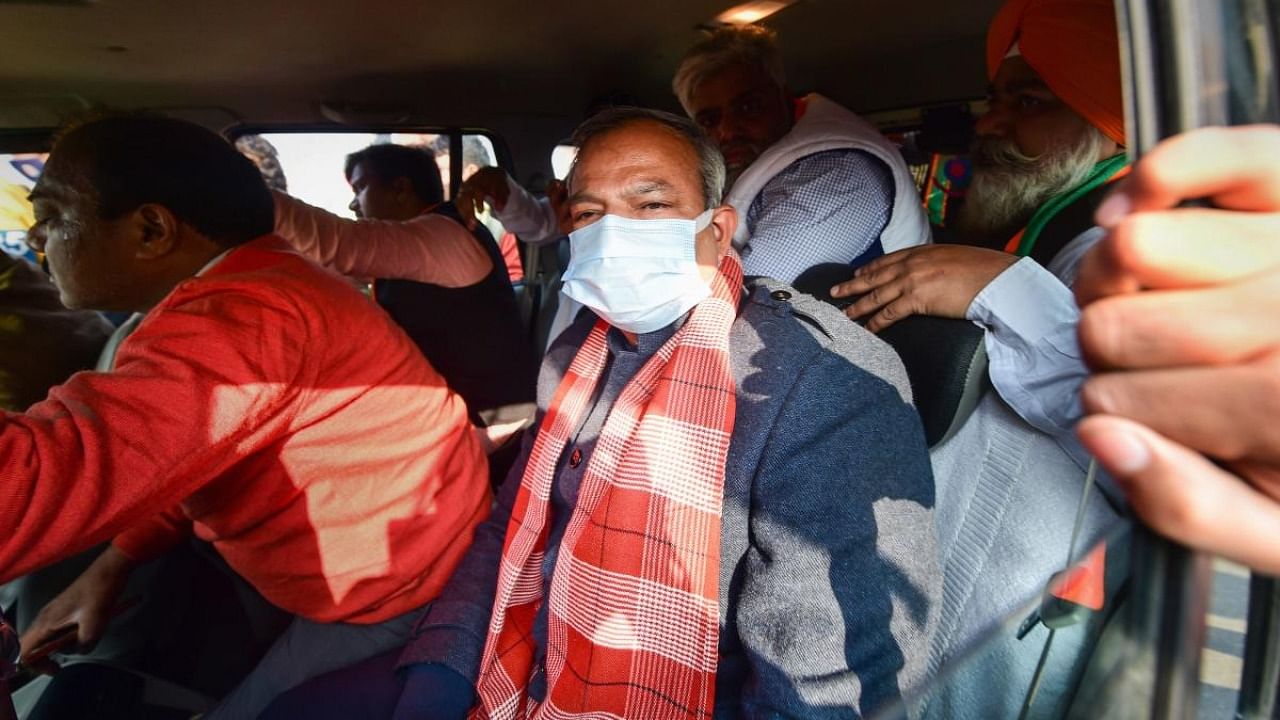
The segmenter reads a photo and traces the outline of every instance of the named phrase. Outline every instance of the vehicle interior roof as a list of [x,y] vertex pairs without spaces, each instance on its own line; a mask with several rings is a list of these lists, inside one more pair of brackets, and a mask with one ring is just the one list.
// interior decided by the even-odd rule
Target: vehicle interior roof
[[[487,127],[506,137],[521,162],[521,145],[538,145],[538,163],[545,165],[546,150],[570,131],[594,99],[611,95],[678,111],[669,83],[676,63],[704,24],[732,5],[732,0],[648,0],[642,3],[499,0],[472,3],[311,0],[296,2],[237,0],[0,0],[0,128],[47,127],[89,106],[166,108],[215,128],[240,123],[317,123],[339,118],[358,124],[399,122]],[[918,0],[909,6],[897,0],[802,0],[767,19],[779,34],[792,90],[821,92],[857,110],[868,111],[979,97],[984,90],[983,39],[986,24],[1002,0]]]

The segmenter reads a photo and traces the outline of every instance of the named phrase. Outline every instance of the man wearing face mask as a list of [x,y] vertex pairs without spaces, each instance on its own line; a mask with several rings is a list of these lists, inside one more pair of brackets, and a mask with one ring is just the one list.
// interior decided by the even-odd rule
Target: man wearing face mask
[[[692,46],[681,60],[671,86],[684,111],[716,142],[726,162],[726,203],[738,211],[739,221],[732,241],[747,276],[768,276],[790,284],[815,265],[836,264],[858,267],[886,253],[930,242],[930,229],[914,181],[901,154],[876,128],[849,110],[818,94],[795,98],[788,90],[775,33],[759,25],[720,27]],[[554,190],[547,191],[551,202],[536,200],[502,172],[479,176],[459,194],[459,206],[464,218],[487,199],[503,223],[527,243],[540,243],[561,237]],[[551,331],[551,337],[571,321],[579,306],[562,300]]]
[[592,712],[622,718],[767,717],[847,717],[883,706],[919,679],[939,596],[932,523],[933,487],[919,421],[910,404],[905,373],[891,351],[830,307],[770,280],[743,285],[741,264],[731,246],[738,213],[722,202],[724,170],[719,152],[690,121],[666,113],[621,107],[587,120],[574,136],[581,151],[568,183],[573,250],[564,292],[590,308],[552,345],[540,375],[538,423],[463,563],[415,631],[409,648],[325,677],[281,698],[265,717],[462,717],[478,703],[478,717],[515,718],[537,710],[553,715]]

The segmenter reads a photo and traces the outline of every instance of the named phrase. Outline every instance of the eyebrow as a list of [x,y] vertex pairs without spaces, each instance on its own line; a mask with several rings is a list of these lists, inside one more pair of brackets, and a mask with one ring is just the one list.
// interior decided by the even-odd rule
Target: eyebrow
[[584,190],[579,190],[570,195],[566,202],[570,204],[586,202],[602,204],[601,200],[596,196]]
[[740,102],[748,98],[766,93],[769,89],[762,81],[761,83],[747,89],[733,97],[731,101],[733,103]]
[[1011,81],[1005,88],[1006,92],[1016,92],[1028,90],[1035,90],[1052,92],[1046,83],[1042,80],[1038,78],[1027,78]]
[[654,179],[645,179],[637,182],[626,189],[623,194],[624,197],[633,197],[658,193],[671,191],[674,186],[666,180],[656,178]]
[[[637,181],[629,186],[621,193],[624,198],[630,198],[667,192],[674,190],[674,184],[660,178],[650,178]],[[567,200],[568,204],[583,203],[590,203],[603,204],[603,200],[598,196],[583,189],[572,194]]]

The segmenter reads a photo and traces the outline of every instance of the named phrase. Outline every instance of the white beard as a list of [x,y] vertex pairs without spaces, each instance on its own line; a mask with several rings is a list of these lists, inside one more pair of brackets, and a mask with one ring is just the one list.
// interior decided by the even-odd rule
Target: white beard
[[1073,141],[1059,146],[1035,158],[1023,154],[1012,139],[978,138],[971,149],[974,174],[957,227],[963,238],[972,243],[987,246],[999,246],[1028,221],[1038,208],[1050,199],[1081,184],[1097,163],[1108,141],[1107,137],[1091,125],[1085,125],[1083,132]]

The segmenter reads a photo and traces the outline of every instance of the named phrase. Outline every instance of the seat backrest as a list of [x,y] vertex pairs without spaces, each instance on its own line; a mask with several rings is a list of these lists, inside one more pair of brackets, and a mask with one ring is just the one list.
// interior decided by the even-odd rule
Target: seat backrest
[[20,651],[17,634],[1,615],[0,617],[0,720],[16,720],[16,714],[11,697],[8,681],[14,674]]
[[559,295],[562,285],[561,276],[568,266],[569,258],[569,242],[567,238],[562,238],[554,242],[538,248],[538,262],[532,278],[527,280],[536,286],[538,295],[530,329],[533,344],[540,358],[548,344],[551,327],[559,306]]
[[94,718],[98,720],[136,720],[141,717],[150,720],[183,720],[211,710],[216,703],[213,699],[165,680],[117,665],[90,660],[66,664],[48,683],[33,682],[18,692],[19,696],[29,695],[18,702],[22,716],[32,720],[43,720],[55,718]]
[[134,313],[125,320],[121,325],[116,328],[108,338],[100,353],[94,369],[99,372],[109,372],[114,369],[116,355],[121,345],[128,336],[134,332],[144,317],[143,313]]
[[[908,375],[917,411],[920,415],[929,447],[935,447],[956,433],[975,409],[987,385],[988,358],[986,354],[983,329],[966,320],[920,316],[911,316],[880,332],[879,337],[893,347],[900,357]],[[849,266],[837,263],[816,265],[805,272],[792,284],[796,289],[844,309],[855,302],[856,298],[833,298],[830,294],[831,286],[850,279],[852,271]]]

